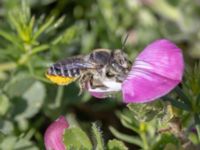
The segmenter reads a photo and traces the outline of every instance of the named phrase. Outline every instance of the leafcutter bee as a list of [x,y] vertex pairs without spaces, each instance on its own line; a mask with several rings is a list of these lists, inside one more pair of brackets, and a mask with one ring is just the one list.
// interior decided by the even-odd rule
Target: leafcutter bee
[[113,92],[121,90],[121,85],[122,81],[126,78],[126,76],[130,69],[131,65],[131,64],[126,53],[119,49],[115,50],[103,49],[94,49],[90,54],[82,56],[75,56],[58,62],[49,67],[46,73],[47,78],[48,78],[53,82],[59,85],[66,85],[76,80],[79,82],[80,89],[80,93],[83,89],[87,89],[87,88],[89,84],[89,88],[95,91],[108,92]]

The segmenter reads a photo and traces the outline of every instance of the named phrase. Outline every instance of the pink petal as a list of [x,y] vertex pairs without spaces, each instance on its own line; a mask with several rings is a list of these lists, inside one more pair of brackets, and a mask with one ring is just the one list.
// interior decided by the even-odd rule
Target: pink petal
[[182,79],[184,68],[184,62],[181,50],[174,44],[168,40],[164,39],[156,41],[152,43],[143,50],[136,59],[133,65],[131,70],[128,75],[127,79],[123,82],[122,86],[122,90],[124,102],[129,103],[139,103],[152,101],[166,94],[172,90]]
[[100,92],[102,93],[98,92],[91,92],[89,91],[92,96],[100,99],[108,97],[108,95],[104,92]]
[[57,120],[52,123],[47,129],[45,133],[44,138],[46,150],[66,150],[65,145],[63,143],[63,138],[64,130],[69,127],[69,126],[64,116],[60,116]]

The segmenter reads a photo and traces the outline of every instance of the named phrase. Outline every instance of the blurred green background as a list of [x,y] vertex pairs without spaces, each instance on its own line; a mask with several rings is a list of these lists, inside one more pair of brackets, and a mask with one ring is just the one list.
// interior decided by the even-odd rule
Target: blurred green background
[[[130,133],[130,130],[123,127],[115,113],[126,108],[125,104],[122,104],[121,95],[119,94],[115,97],[101,100],[91,97],[88,93],[84,92],[81,96],[78,96],[79,89],[76,83],[73,83],[68,86],[58,86],[49,82],[44,75],[47,67],[56,61],[79,54],[89,54],[93,49],[100,48],[107,48],[112,49],[121,48],[125,37],[129,32],[129,37],[125,46],[125,50],[133,61],[139,52],[153,40],[161,38],[167,38],[174,42],[183,49],[186,61],[188,66],[195,64],[200,58],[200,0],[111,0],[23,0],[1,0],[0,3],[0,149],[8,150],[13,149],[44,149],[43,136],[45,130],[51,122],[61,115],[65,115],[72,124],[80,125],[86,131],[90,131],[91,122],[97,121],[102,130],[105,141],[114,137],[108,127],[111,126],[125,133]],[[126,145],[131,148],[137,148],[136,144],[126,141]]]

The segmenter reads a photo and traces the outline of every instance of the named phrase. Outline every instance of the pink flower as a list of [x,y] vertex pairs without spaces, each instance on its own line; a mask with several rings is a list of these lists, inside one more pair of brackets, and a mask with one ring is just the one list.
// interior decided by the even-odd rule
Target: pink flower
[[163,96],[168,93],[181,82],[183,74],[184,68],[184,62],[181,50],[175,44],[170,41],[165,39],[161,39],[154,42],[149,45],[139,54],[134,63],[126,79],[122,84],[122,89],[123,99],[125,103],[140,103],[152,101],[158,98]]
[[[183,56],[181,50],[175,44],[170,41],[166,39],[160,39],[150,44],[138,55],[133,64],[131,70],[128,74],[127,78],[123,82],[121,86],[122,93],[123,97],[123,101],[126,103],[138,103],[149,102],[161,97],[168,93],[180,83],[182,79],[184,68],[184,63]],[[106,91],[104,92],[98,92],[94,90],[88,89],[90,93],[94,96],[98,98],[102,98],[107,97],[110,93]]]
[[63,136],[65,129],[69,127],[69,126],[64,116],[60,116],[57,120],[52,123],[47,129],[45,133],[44,138],[46,150],[66,150],[65,145],[63,143]]

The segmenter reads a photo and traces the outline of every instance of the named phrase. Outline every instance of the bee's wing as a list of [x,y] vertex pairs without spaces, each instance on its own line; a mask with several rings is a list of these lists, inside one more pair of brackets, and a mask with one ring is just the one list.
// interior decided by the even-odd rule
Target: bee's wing
[[97,68],[97,65],[96,64],[92,62],[87,59],[80,57],[72,57],[72,58],[60,61],[55,64],[54,63],[54,67],[57,69],[70,70],[80,69],[78,70],[93,69]]

